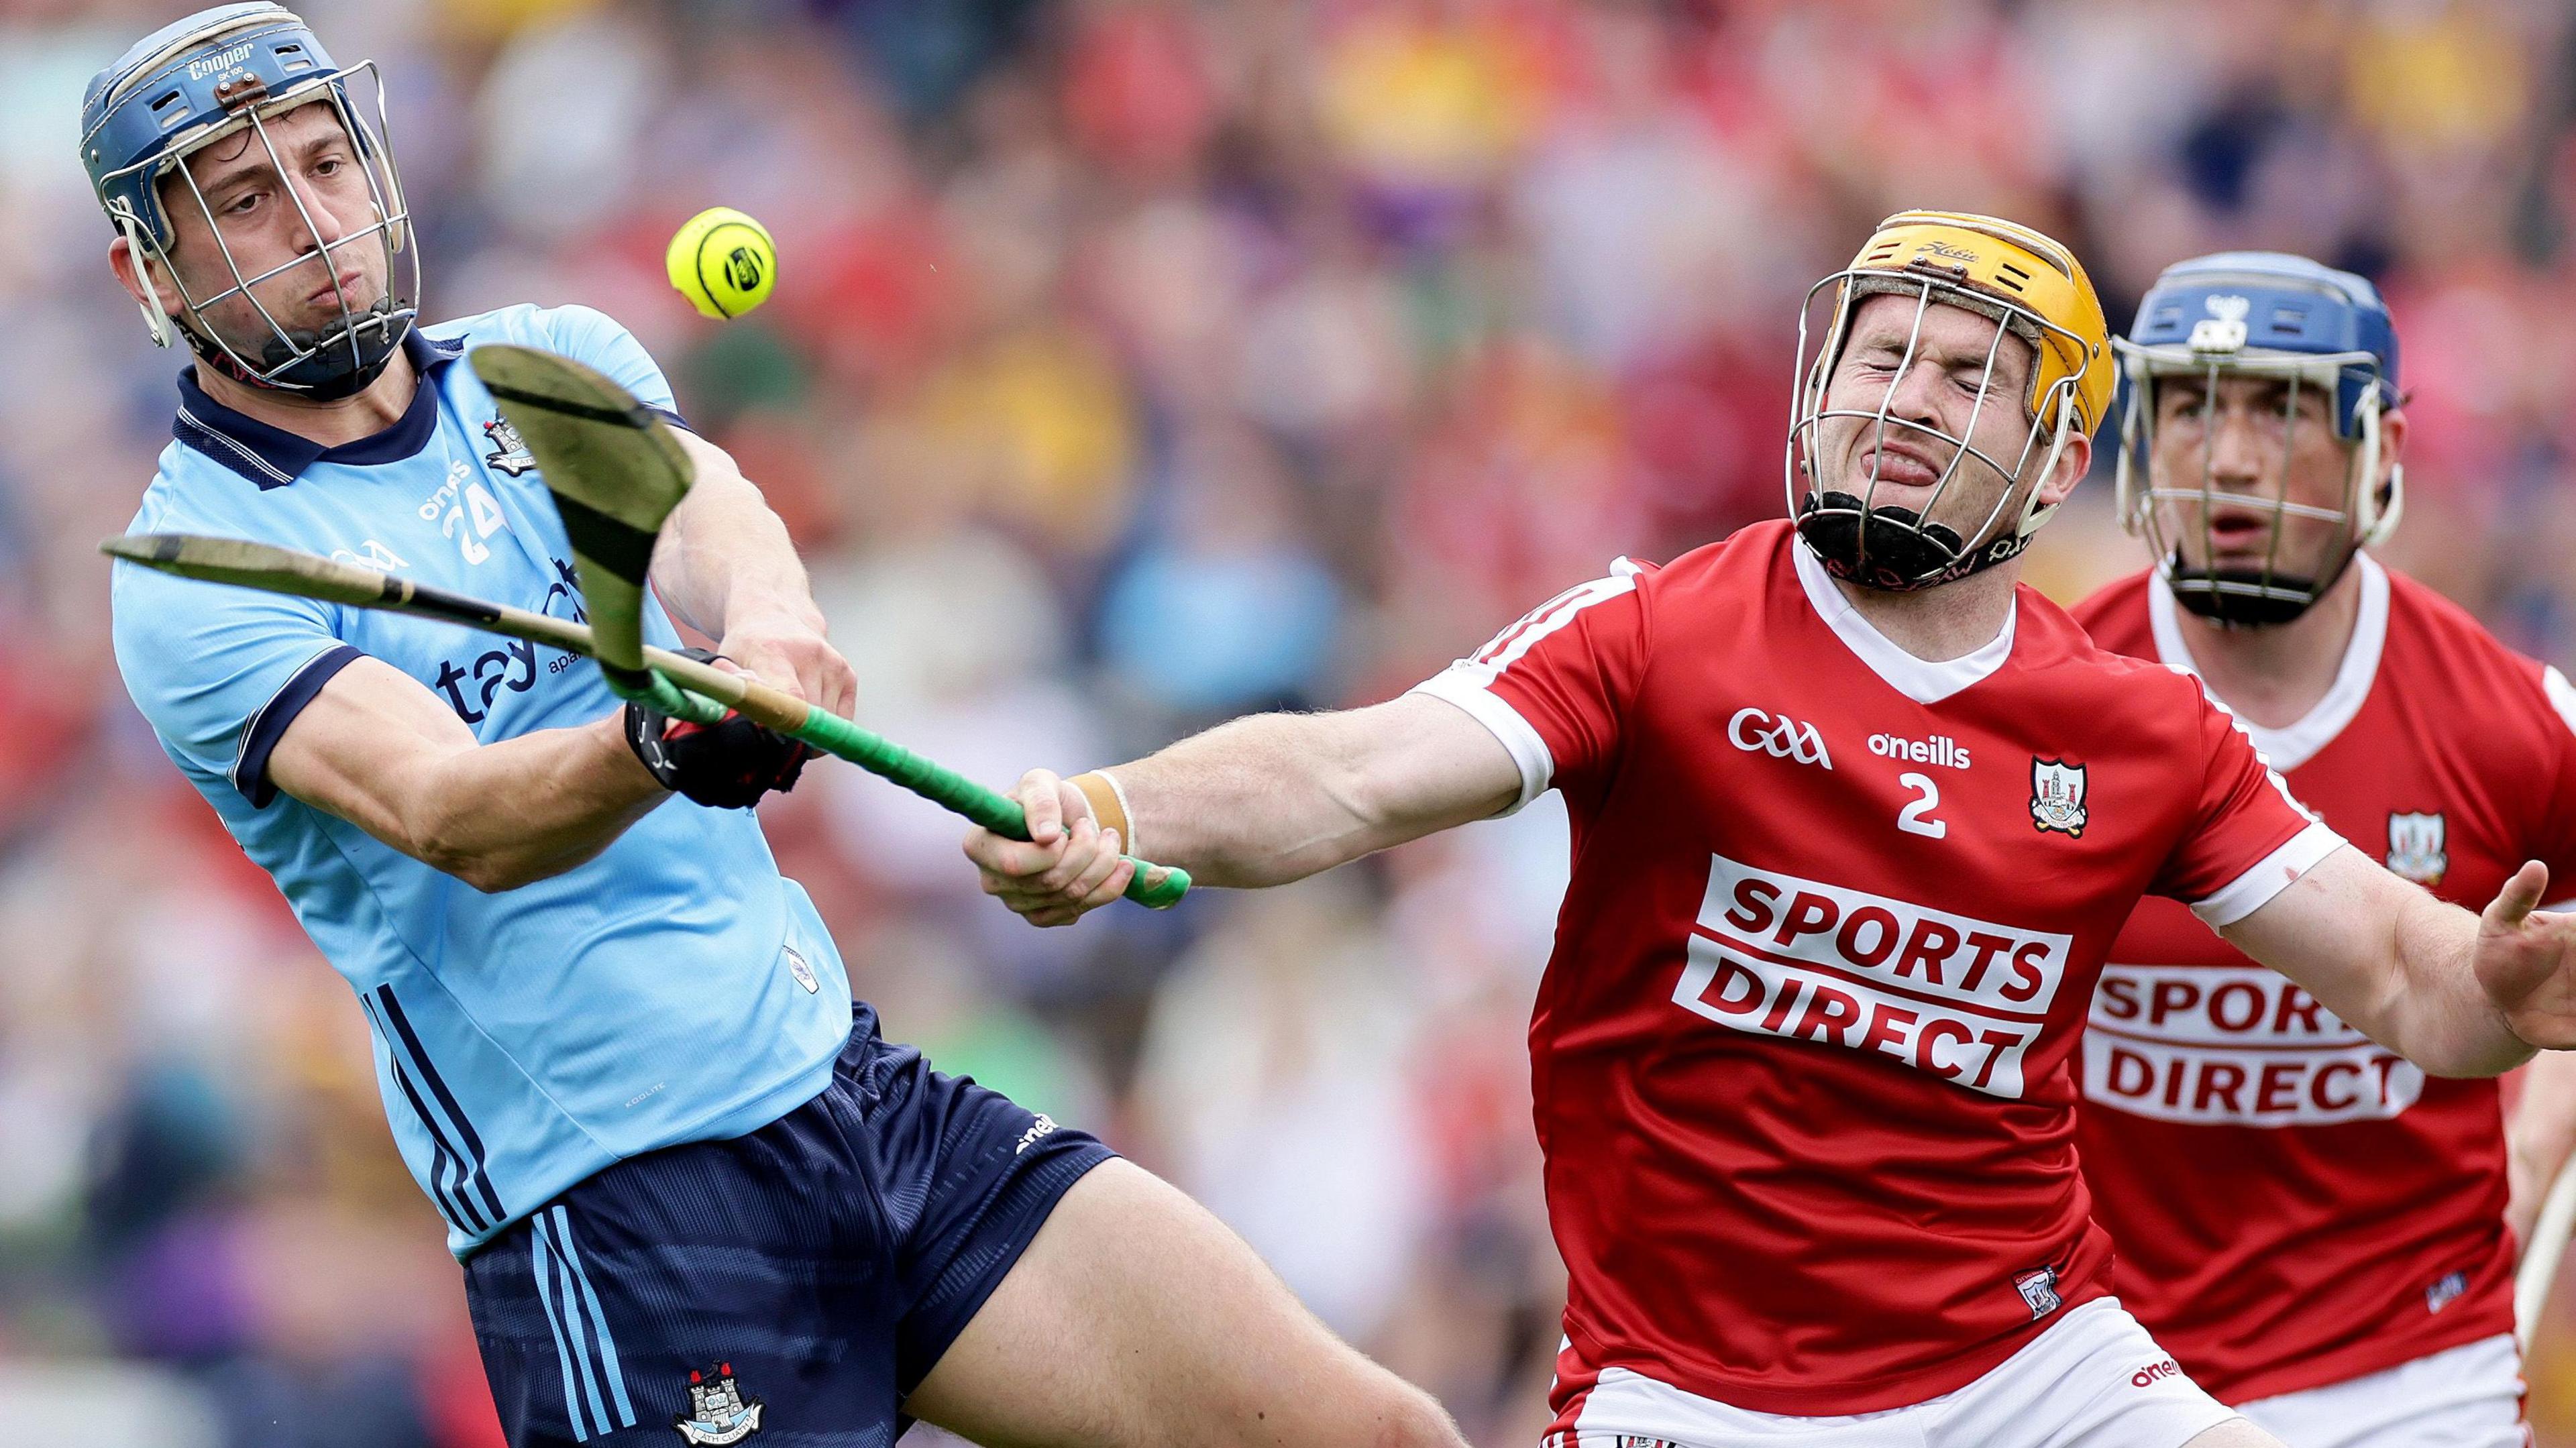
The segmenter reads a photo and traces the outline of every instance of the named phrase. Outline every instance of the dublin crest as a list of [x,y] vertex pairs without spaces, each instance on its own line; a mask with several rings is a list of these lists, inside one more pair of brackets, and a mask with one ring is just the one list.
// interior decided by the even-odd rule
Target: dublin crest
[[2087,822],[2086,799],[2087,786],[2086,767],[2034,756],[2032,763],[2032,789],[2030,808],[2035,827],[2042,832],[2062,832],[2080,838]]
[[2386,858],[2387,869],[2403,878],[2428,887],[2438,885],[2447,870],[2445,815],[2438,813],[2391,813],[2388,820],[2389,848]]
[[481,426],[494,450],[484,457],[485,466],[514,477],[527,473],[536,467],[536,462],[520,435],[507,419],[497,417]]
[[738,1443],[760,1432],[763,1401],[743,1398],[728,1363],[721,1363],[708,1375],[691,1370],[689,1386],[693,1416],[674,1420],[674,1426],[686,1442],[693,1445],[728,1445]]

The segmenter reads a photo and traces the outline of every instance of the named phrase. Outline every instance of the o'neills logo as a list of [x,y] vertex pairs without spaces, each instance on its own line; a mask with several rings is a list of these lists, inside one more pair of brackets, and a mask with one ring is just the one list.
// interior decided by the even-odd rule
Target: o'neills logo
[[1774,872],[1713,855],[1710,879],[1672,1000],[1686,1011],[1737,1030],[1883,1054],[1966,1088],[2010,1099],[2023,1096],[2025,1052],[2039,1037],[2070,957],[2071,936],[1968,917],[1877,894]]
[[1971,767],[1970,751],[1950,736],[1934,736],[1927,740],[1910,740],[1883,733],[1870,736],[1866,744],[1872,755],[1904,761],[1963,769]]
[[2425,1073],[2344,1023],[2298,985],[2263,967],[2114,966],[2106,966],[2092,1001],[2083,1051],[2083,1092],[2088,1101],[2162,1121],[2266,1127],[2325,1124],[2396,1117],[2419,1099]]

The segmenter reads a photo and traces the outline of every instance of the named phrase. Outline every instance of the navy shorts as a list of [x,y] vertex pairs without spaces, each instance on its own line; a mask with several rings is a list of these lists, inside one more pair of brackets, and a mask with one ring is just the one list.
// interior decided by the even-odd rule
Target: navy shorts
[[883,1041],[873,1011],[861,1004],[827,1089],[798,1109],[746,1137],[678,1145],[622,1161],[588,1178],[496,1237],[463,1264],[472,1319],[500,1416],[512,1448],[592,1443],[753,1444],[755,1448],[887,1448],[905,1425],[900,1406],[998,1285],[1072,1183],[1112,1154],[1094,1138],[1027,1111],[996,1092],[933,1070],[916,1049]]

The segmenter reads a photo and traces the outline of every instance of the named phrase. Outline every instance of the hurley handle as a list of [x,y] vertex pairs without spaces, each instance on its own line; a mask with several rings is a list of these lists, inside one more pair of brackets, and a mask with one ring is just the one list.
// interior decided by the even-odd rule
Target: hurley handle
[[[1023,841],[1030,839],[1024,810],[1017,802],[858,725],[756,681],[649,646],[644,650],[651,684],[633,695],[656,711],[703,723],[713,723],[727,708],[904,787],[1002,836]],[[1166,909],[1177,903],[1192,886],[1187,871],[1124,856],[1135,867],[1123,896],[1149,908]]]

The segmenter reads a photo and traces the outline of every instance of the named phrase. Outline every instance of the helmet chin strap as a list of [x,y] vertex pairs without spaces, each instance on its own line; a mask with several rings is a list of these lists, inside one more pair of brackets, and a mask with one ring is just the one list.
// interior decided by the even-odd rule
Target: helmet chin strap
[[127,245],[127,254],[144,293],[136,299],[146,321],[151,340],[156,347],[167,348],[171,343],[173,329],[181,330],[159,304],[157,288],[152,279],[151,264],[156,254],[139,222],[130,214],[121,211],[113,213],[114,222]]
[[[2338,582],[2360,550],[2356,547],[2347,549],[2331,573],[2319,581],[2311,581],[2257,569],[2194,569],[2183,566],[2178,554],[2168,557],[2165,574],[2177,604],[2187,611],[2231,629],[2255,629],[2280,626],[2299,618]],[[2263,589],[2268,581],[2271,591],[2245,591]],[[2222,585],[2240,585],[2232,590]]]
[[407,310],[396,310],[389,295],[347,322],[335,323],[303,343],[274,331],[260,349],[257,373],[244,366],[225,345],[208,338],[197,326],[182,325],[178,328],[200,361],[245,386],[320,402],[341,401],[364,390],[382,375],[412,327],[413,315]]
[[1840,492],[1808,493],[1795,522],[1800,537],[1832,575],[1881,592],[1914,592],[1957,580],[2018,556],[2029,546],[2029,532],[1997,537],[1962,557],[1963,542],[1955,530],[1937,522],[1921,523],[1913,511],[1896,505],[1865,508],[1859,496]]
[[2335,587],[2362,551],[2362,540],[2355,539],[2345,547],[2331,569],[2313,581],[2258,569],[2197,569],[2184,566],[2178,550],[2166,558],[2163,572],[2177,604],[2185,610],[2231,629],[2254,629],[2284,625],[2300,617]]
[[[2057,508],[2041,501],[2041,488],[2034,483],[2013,531],[1981,543],[1971,554],[1955,528],[1921,519],[1913,510],[1897,506],[1868,507],[1854,494],[1810,490],[1800,505],[1795,527],[1830,574],[1881,592],[1912,592],[1952,582],[2019,556]],[[2070,432],[2072,409],[2061,397],[2054,436],[2037,476],[2046,479],[2060,458]]]

